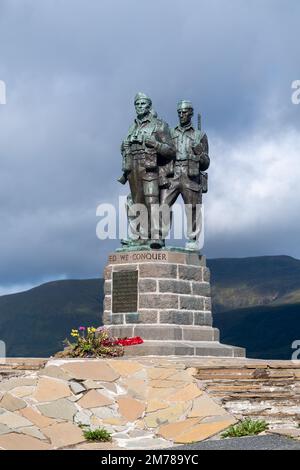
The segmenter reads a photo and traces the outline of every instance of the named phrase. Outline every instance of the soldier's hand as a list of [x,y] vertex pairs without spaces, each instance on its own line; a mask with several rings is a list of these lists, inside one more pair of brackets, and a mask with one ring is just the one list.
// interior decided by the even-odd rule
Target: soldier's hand
[[201,143],[200,144],[194,145],[193,144],[192,149],[195,155],[200,155],[203,151]]
[[159,142],[155,139],[152,137],[146,137],[145,140],[145,144],[147,147],[157,149],[159,144]]

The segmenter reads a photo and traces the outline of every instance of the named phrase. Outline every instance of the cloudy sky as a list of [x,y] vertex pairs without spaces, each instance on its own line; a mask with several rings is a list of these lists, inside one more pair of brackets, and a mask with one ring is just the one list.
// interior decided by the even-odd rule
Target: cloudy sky
[[208,257],[227,257],[284,254],[300,258],[299,230],[300,180],[300,105],[292,104],[292,82],[300,78],[299,58],[300,54],[299,28],[300,4],[298,0],[179,0],[87,0],[0,0],[0,79],[6,82],[8,104],[0,106],[0,293],[11,292],[53,279],[101,276],[107,253],[118,246],[118,242],[99,241],[96,236],[96,208],[99,203],[116,203],[119,195],[127,192],[116,180],[120,173],[119,144],[134,116],[133,96],[141,89],[151,96],[158,114],[173,126],[176,122],[176,102],[181,98],[191,99],[203,116],[203,125],[209,137],[212,162],[209,174],[210,191],[205,199],[206,231],[204,250]]

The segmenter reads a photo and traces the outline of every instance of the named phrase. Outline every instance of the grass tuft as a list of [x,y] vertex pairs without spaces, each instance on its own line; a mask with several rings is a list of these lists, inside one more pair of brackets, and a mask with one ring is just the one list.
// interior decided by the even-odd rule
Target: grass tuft
[[268,429],[268,425],[265,421],[261,420],[253,420],[248,418],[235,425],[230,426],[225,432],[221,434],[221,438],[229,438],[249,436],[256,435]]
[[113,440],[112,439],[111,434],[103,428],[98,428],[100,429],[93,430],[89,429],[84,431],[83,434],[86,440],[91,441],[105,442]]

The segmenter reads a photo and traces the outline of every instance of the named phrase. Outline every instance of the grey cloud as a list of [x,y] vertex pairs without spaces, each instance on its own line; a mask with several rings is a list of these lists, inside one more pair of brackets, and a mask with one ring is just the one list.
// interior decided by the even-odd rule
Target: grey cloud
[[[211,142],[212,152],[222,152],[226,146],[226,170],[230,180],[220,178],[212,165],[210,193],[207,198],[207,211],[214,211],[214,201],[220,196],[226,198],[230,190],[231,165],[235,164],[230,148],[247,152],[241,143],[251,135],[260,135],[266,128],[269,135],[298,127],[300,108],[291,104],[291,81],[300,78],[298,28],[300,6],[297,0],[288,3],[278,0],[243,2],[236,0],[200,0],[155,2],[96,0],[3,0],[0,5],[0,79],[6,80],[8,105],[0,107],[0,216],[2,229],[0,235],[0,285],[20,284],[63,276],[74,277],[100,275],[107,252],[117,246],[117,242],[100,242],[95,235],[97,220],[95,214],[97,203],[115,201],[118,194],[127,192],[115,181],[120,171],[119,145],[133,117],[132,99],[137,90],[143,90],[151,95],[158,113],[173,125],[176,121],[175,105],[178,99],[189,97],[203,114],[203,121],[210,137],[223,142],[222,147]],[[219,236],[208,227],[214,227],[214,215],[208,216],[206,250],[210,256],[238,256],[263,253],[266,249],[299,256],[297,227],[293,225],[297,212],[297,198],[290,202],[288,243],[277,244],[269,221],[250,237],[248,228]],[[223,165],[222,155],[215,155],[215,163]],[[235,178],[243,179],[243,173],[234,172]]]

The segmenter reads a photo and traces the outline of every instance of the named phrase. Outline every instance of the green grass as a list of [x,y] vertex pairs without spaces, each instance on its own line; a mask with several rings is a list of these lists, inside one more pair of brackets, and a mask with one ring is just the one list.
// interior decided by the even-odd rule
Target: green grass
[[246,419],[235,425],[230,426],[225,432],[221,434],[221,438],[229,438],[249,436],[256,435],[268,429],[268,424],[262,420],[258,420]]
[[91,441],[105,442],[113,440],[112,439],[111,434],[103,428],[98,428],[100,429],[93,430],[89,429],[84,431],[83,434],[86,440]]

